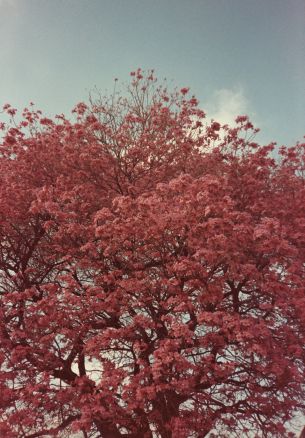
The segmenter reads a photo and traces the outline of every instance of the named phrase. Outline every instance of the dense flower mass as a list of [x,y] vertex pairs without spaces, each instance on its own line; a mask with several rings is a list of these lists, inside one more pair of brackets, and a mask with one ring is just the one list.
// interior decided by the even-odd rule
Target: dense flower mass
[[254,142],[255,130],[246,116],[239,116],[234,127],[222,126],[216,121],[205,122],[205,115],[187,88],[170,92],[156,81],[153,72],[134,71],[125,94],[116,92],[111,98],[96,97],[75,107],[72,121],[60,115],[53,121],[32,108],[25,109],[20,121],[10,104],[3,107],[12,123],[1,124],[3,135],[0,147],[0,395],[0,436],[10,438],[60,437],[143,438],[260,437],[292,437],[285,427],[297,411],[304,413],[305,332],[305,143],[282,149],[272,156],[274,145],[260,146]]

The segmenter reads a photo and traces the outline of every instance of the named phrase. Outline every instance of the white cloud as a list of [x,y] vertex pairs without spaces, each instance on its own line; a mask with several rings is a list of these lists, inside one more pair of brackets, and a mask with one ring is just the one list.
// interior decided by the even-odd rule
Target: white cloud
[[0,0],[0,8],[5,7],[11,7],[16,8],[17,6],[17,0]]
[[219,123],[224,124],[233,125],[235,118],[239,115],[249,115],[251,120],[253,119],[249,101],[246,97],[242,88],[238,87],[234,89],[228,89],[224,88],[215,91],[210,102],[208,102],[206,106],[207,114],[208,119],[213,119]]

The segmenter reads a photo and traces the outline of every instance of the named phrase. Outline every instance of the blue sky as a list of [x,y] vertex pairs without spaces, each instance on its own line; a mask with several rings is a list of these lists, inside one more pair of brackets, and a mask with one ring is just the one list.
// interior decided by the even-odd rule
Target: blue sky
[[154,68],[158,77],[166,77],[179,87],[189,86],[209,115],[223,122],[231,121],[236,115],[247,113],[262,131],[258,139],[263,142],[276,141],[280,144],[291,144],[305,136],[305,0],[0,0],[0,105],[8,102],[20,109],[32,101],[47,114],[68,113],[78,101],[87,100],[89,92],[95,86],[101,90],[112,90],[115,76],[121,81],[128,80],[129,72],[139,67],[146,69]]

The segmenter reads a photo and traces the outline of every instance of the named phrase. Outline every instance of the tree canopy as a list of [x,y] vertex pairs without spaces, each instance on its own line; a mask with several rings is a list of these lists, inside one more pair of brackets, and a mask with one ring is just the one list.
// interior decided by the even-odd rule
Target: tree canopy
[[76,106],[71,121],[62,114],[51,120],[32,107],[24,110],[21,119],[10,105],[3,106],[11,121],[1,124],[3,135],[0,148],[0,435],[9,438],[33,438],[43,436],[74,436],[109,438],[184,438],[222,437],[294,437],[285,427],[297,411],[304,411],[305,337],[305,143],[282,148],[274,155],[275,144],[259,146],[255,141],[256,130],[246,116],[238,116],[233,127],[205,120],[205,114],[187,88],[171,91],[155,79],[154,72],[134,71],[125,92],[114,92],[111,97],[93,96],[88,104],[81,103]]

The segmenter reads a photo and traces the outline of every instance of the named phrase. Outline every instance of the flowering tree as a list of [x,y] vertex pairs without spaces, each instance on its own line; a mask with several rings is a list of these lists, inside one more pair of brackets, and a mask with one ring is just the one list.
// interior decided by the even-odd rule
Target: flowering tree
[[204,115],[186,89],[169,93],[163,84],[159,85],[151,71],[146,76],[139,70],[134,72],[125,96],[116,93],[109,99],[97,96],[89,105],[77,104],[73,123],[60,115],[54,122],[33,109],[24,109],[22,121],[15,121],[16,110],[7,105],[3,108],[11,118],[11,124],[2,124],[3,136],[0,152],[0,313],[0,435],[4,437],[76,436],[110,438],[129,438],[254,437],[289,437],[284,425],[298,411],[304,410],[305,336],[305,213],[304,144],[281,149],[277,161],[270,156],[275,144],[261,147],[253,141],[255,130],[246,116],[237,117],[235,127],[222,126],[215,121],[204,123]]

